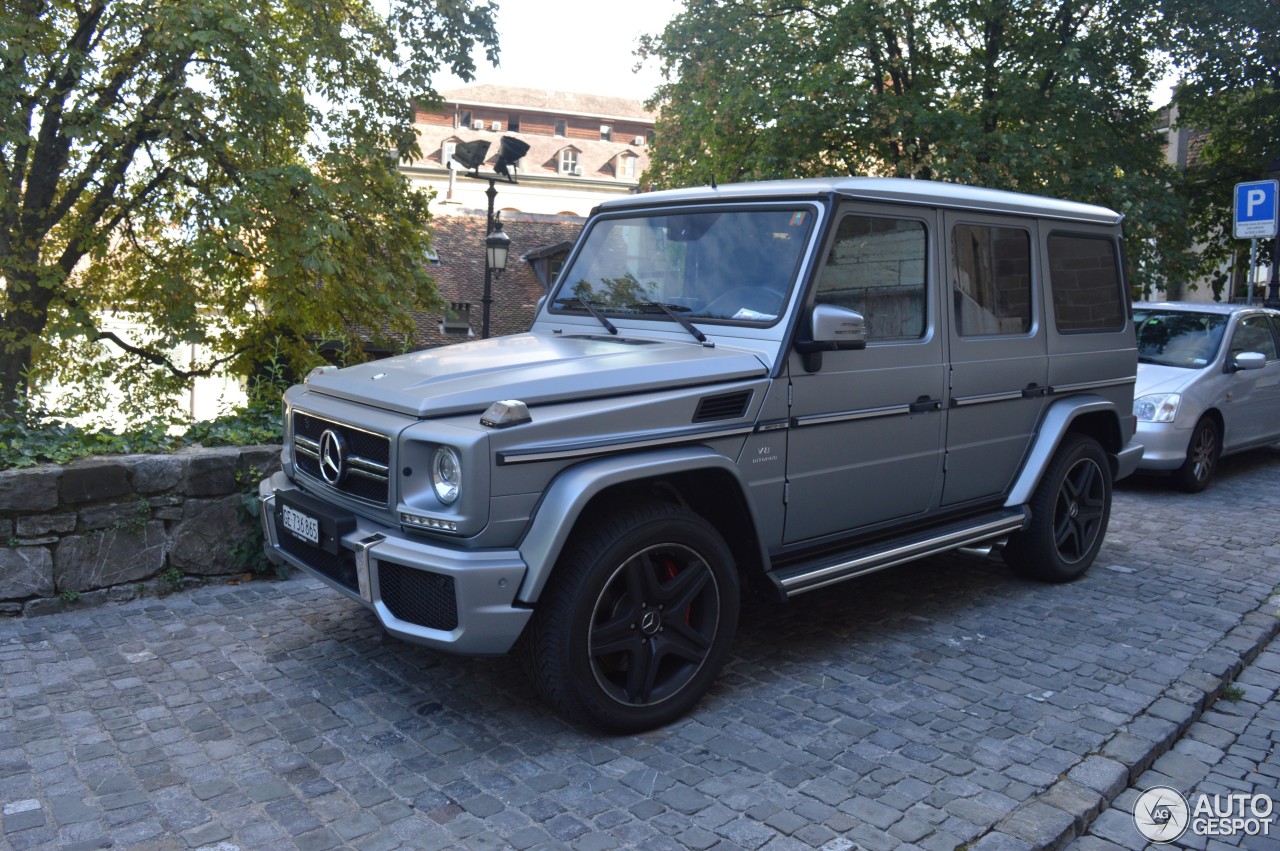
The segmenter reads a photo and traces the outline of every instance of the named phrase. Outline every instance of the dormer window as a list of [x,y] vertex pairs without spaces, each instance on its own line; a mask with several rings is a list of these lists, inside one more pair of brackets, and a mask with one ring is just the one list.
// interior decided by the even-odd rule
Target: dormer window
[[617,157],[616,174],[617,178],[626,178],[631,179],[636,177],[636,162],[638,158],[632,155],[624,154]]
[[571,174],[580,173],[578,158],[578,151],[570,147],[566,147],[560,151],[559,158],[559,172],[562,174]]

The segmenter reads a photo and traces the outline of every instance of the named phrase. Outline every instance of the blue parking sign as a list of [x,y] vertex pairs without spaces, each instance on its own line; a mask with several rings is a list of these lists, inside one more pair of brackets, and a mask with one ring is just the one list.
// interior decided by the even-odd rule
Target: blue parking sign
[[1236,184],[1235,189],[1234,216],[1234,238],[1241,239],[1274,238],[1277,234],[1277,225],[1280,194],[1278,180],[1263,180]]

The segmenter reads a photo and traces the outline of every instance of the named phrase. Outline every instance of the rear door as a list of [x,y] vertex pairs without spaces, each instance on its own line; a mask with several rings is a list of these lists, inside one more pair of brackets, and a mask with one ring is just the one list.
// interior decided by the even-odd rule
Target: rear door
[[1046,338],[1038,277],[1038,232],[1035,220],[948,211],[944,217],[947,256],[945,261],[949,358],[950,362],[945,471],[941,505],[952,506],[997,497],[1006,491],[1023,461],[1045,403],[1048,363]]

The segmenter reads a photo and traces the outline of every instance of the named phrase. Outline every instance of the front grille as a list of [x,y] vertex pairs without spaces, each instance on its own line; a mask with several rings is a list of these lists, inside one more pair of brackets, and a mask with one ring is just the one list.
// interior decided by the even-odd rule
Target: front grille
[[397,563],[378,560],[377,571],[381,599],[394,616],[400,620],[437,630],[450,631],[459,626],[453,577],[411,568]]
[[299,470],[323,482],[319,460],[321,437],[326,430],[332,430],[343,438],[347,448],[345,477],[334,488],[340,492],[357,499],[383,506],[389,503],[390,440],[386,437],[295,410],[293,414],[294,458]]
[[325,576],[351,590],[358,593],[359,586],[354,558],[354,554],[344,549],[340,554],[331,553],[298,538],[281,526],[278,520],[274,520],[276,537],[282,550],[298,559]]

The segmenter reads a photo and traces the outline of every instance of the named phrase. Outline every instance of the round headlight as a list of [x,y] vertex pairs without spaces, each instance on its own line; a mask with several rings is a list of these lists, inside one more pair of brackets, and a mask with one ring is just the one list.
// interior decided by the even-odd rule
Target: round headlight
[[459,456],[453,448],[446,446],[440,446],[435,451],[432,458],[431,469],[432,483],[436,494],[442,503],[449,505],[455,502],[459,495],[461,483],[461,464]]

